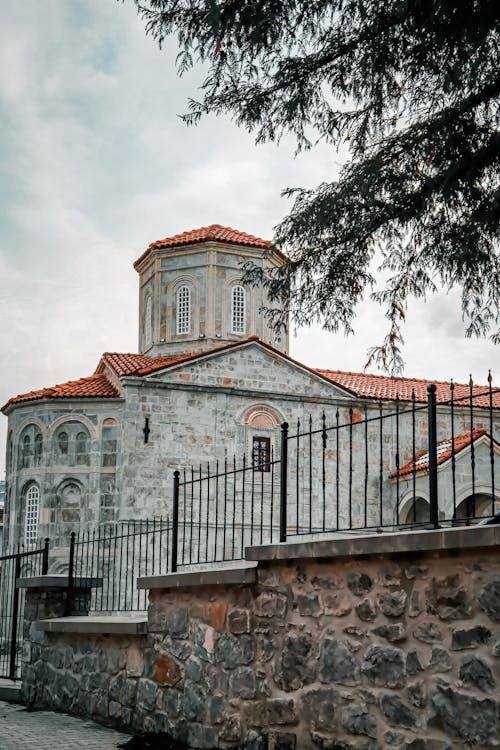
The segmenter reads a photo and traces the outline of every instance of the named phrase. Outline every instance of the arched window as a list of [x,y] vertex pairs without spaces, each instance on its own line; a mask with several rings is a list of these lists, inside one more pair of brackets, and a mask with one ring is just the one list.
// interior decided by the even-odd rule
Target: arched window
[[176,334],[186,334],[190,333],[191,325],[191,292],[189,286],[181,286],[177,292],[176,319]]
[[26,434],[23,439],[22,446],[22,468],[26,468],[30,466],[31,462],[31,439],[30,435]]
[[146,300],[144,322],[144,330],[145,334],[144,339],[145,343],[145,347],[149,347],[152,342],[152,300],[149,294]]
[[113,419],[106,419],[103,424],[102,433],[102,467],[115,467],[117,463],[118,442],[117,425]]
[[77,433],[76,438],[76,465],[89,465],[89,443],[88,436],[86,432],[81,431]]
[[24,539],[27,546],[34,544],[37,540],[39,515],[40,497],[39,485],[31,484],[26,491],[25,502],[25,530]]
[[241,334],[245,332],[245,291],[243,287],[239,285],[237,285],[232,288],[231,307],[231,332],[237,334]]
[[68,456],[68,450],[69,442],[68,433],[64,431],[58,432],[57,441],[58,451],[61,456]]
[[35,436],[34,445],[34,462],[35,466],[39,466],[42,462],[43,442],[41,433],[37,433]]

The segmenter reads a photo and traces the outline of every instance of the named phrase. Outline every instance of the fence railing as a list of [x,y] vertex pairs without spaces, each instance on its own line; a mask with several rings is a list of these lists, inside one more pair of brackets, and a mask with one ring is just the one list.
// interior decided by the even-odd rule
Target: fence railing
[[279,531],[279,475],[280,461],[276,460],[271,449],[269,456],[254,456],[248,460],[245,454],[240,461],[235,457],[230,461],[218,462],[174,472],[173,536],[171,568],[174,572],[179,566],[228,561],[243,558],[246,546],[268,543],[278,539]]
[[[147,609],[147,591],[137,589],[137,578],[146,575],[158,575],[168,572],[171,544],[171,525],[169,517],[150,520],[139,520],[121,521],[77,534],[73,532],[70,537],[69,552],[67,614],[83,609],[93,612],[123,612],[143,611]],[[91,601],[81,599],[81,590],[91,588]]]
[[19,545],[9,553],[0,556],[0,678],[5,678],[13,680],[20,679],[21,658],[23,638],[23,618],[25,599],[25,590],[16,585],[18,579],[22,576],[43,575],[48,571],[49,540],[46,539],[43,545],[30,548],[26,548]]
[[285,541],[296,536],[401,528],[407,526],[439,527],[444,524],[470,523],[491,517],[498,511],[500,478],[498,472],[500,445],[495,438],[495,409],[500,408],[500,389],[493,389],[491,375],[486,388],[450,384],[428,385],[426,402],[420,394],[388,402],[366,401],[360,406],[340,406],[332,416],[323,412],[319,418],[298,419],[293,428],[283,422],[278,455],[270,460],[227,460],[174,473],[173,536],[171,570],[181,566],[244,558],[245,546]]

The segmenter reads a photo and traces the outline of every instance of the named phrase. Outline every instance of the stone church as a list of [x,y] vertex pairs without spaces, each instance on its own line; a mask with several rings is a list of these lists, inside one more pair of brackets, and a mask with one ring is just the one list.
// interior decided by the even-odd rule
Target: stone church
[[[169,513],[172,499],[172,474],[175,469],[215,460],[226,461],[235,456],[278,455],[281,423],[323,419],[359,420],[366,414],[390,414],[402,404],[426,402],[428,381],[311,368],[292,359],[288,353],[288,331],[276,335],[261,311],[267,304],[265,288],[241,285],[241,264],[251,260],[260,267],[279,266],[285,261],[282,253],[268,241],[217,224],[152,242],[133,265],[139,276],[139,353],[103,353],[92,375],[11,398],[1,409],[8,418],[6,523],[9,544],[30,544],[45,535],[63,544],[70,531],[127,519],[145,519]],[[478,498],[487,497],[493,455],[498,468],[500,394],[494,396],[494,425],[485,396],[474,403],[474,431],[466,401],[457,406],[450,426],[449,383],[436,383],[443,450],[439,454],[441,478],[451,471],[449,446],[445,449],[450,432],[463,440],[453,462],[453,471],[459,471],[461,484],[457,504],[467,502],[474,491]],[[402,465],[413,456],[408,424],[403,439],[405,451],[395,458],[393,425],[383,437],[388,453],[381,459],[377,486],[383,484],[387,506],[392,513],[396,471],[401,517],[408,512],[410,496],[414,508],[417,493],[420,512],[427,504],[425,411],[418,411],[412,434],[420,463],[410,471]],[[478,473],[474,485],[460,468],[461,454],[473,447]],[[354,461],[362,461],[360,445],[354,444]],[[473,386],[474,394],[484,393],[484,387]],[[465,399],[470,387],[465,385],[460,390]]]

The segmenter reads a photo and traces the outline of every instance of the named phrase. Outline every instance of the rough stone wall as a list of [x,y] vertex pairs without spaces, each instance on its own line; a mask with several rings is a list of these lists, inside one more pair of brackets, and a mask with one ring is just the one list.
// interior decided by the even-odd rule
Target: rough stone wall
[[32,644],[25,671],[25,693],[33,704],[68,709],[150,731],[167,731],[196,748],[243,746],[287,750],[380,750],[393,747],[408,750],[449,750],[499,746],[500,626],[500,558],[497,550],[459,554],[428,555],[271,563],[258,569],[258,584],[242,587],[215,586],[150,592],[149,634],[134,674],[130,673],[130,653],[138,653],[130,640],[46,635],[43,643]]

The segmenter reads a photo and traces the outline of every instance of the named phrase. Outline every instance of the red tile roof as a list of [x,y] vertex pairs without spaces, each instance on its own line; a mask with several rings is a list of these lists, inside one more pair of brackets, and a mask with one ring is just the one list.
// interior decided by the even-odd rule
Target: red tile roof
[[19,395],[10,399],[2,408],[2,411],[10,405],[18,403],[48,398],[67,399],[96,398],[110,398],[119,397],[120,394],[117,389],[108,379],[104,374],[100,373],[74,381],[70,381],[47,388],[42,389]]
[[262,239],[247,233],[217,224],[212,225],[193,230],[188,231],[156,241],[151,243],[147,249],[134,263],[134,269],[146,258],[153,249],[158,249],[168,247],[176,247],[214,241],[237,245],[248,246],[266,249],[273,247],[273,243],[267,240]]
[[[453,440],[453,451],[451,437],[445,439],[440,441],[436,444],[437,454],[437,465],[439,466],[451,458],[452,452],[456,455],[473,442],[475,442],[481,437],[486,435],[490,440],[490,437],[484,428],[473,429],[472,433],[468,432],[455,436]],[[390,476],[391,479],[395,478],[399,472],[400,477],[404,477],[413,474],[414,470],[417,473],[428,471],[429,465],[429,454],[428,450],[423,450],[416,454],[415,461],[412,460],[400,468],[398,472],[393,472]]]
[[[421,403],[427,401],[427,386],[433,383],[437,386],[436,397],[438,403],[444,403],[451,400],[452,395],[449,382],[386,376],[363,373],[344,372],[335,370],[316,369],[315,371],[328,379],[335,384],[348,389],[361,398],[381,400],[391,400],[412,401],[412,392],[415,392],[415,401]],[[489,404],[488,386],[473,385],[472,389],[474,406],[487,408]],[[467,405],[469,398],[469,385],[455,383],[453,394],[455,405]],[[500,393],[494,388],[493,393],[493,404],[495,408],[500,408]]]

